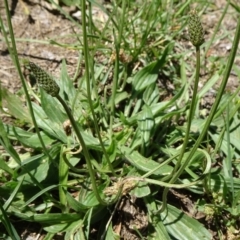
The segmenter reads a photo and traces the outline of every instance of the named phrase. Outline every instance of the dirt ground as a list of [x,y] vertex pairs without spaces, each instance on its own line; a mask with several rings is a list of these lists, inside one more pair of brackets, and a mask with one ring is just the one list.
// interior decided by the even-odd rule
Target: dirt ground
[[[79,47],[78,41],[71,36],[82,31],[75,26],[52,6],[45,1],[35,0],[24,1],[22,0],[12,0],[10,6],[12,10],[12,22],[16,39],[18,53],[19,57],[28,58],[39,64],[42,67],[50,72],[55,76],[59,76],[61,62],[65,60],[67,64],[67,68],[71,77],[74,74],[79,54],[77,49],[72,49],[60,47],[49,42],[54,41],[60,44],[72,44],[77,47]],[[234,32],[237,20],[236,12],[230,7],[223,21],[221,29],[217,34],[217,40],[213,42],[207,53],[206,58],[215,57],[226,58],[230,51]],[[14,67],[6,46],[1,35],[0,48],[0,81],[3,87],[7,87],[13,93],[20,89],[21,85],[19,77]],[[218,0],[214,2],[214,6],[210,7],[203,16],[202,20],[207,40],[211,37],[223,11],[223,8],[226,4],[226,0]],[[236,74],[233,71],[226,88],[233,90],[238,86],[238,82]],[[73,17],[79,18],[79,12],[73,7],[63,7],[63,9]],[[104,21],[105,17],[103,13],[95,7],[93,15],[98,20]],[[0,3],[0,13],[6,23],[5,11],[2,1]],[[191,47],[191,43],[182,43],[186,48]],[[238,55],[236,61],[240,67],[240,59]],[[205,65],[210,67],[207,59]],[[225,36],[224,39],[220,37]],[[201,83],[199,87],[201,88]]]
[[[61,63],[64,59],[67,63],[67,67],[70,77],[74,75],[79,55],[79,50],[72,48],[70,49],[51,44],[51,41],[55,41],[60,44],[72,44],[78,47],[78,41],[72,36],[81,31],[60,13],[49,4],[44,1],[36,0],[13,0],[8,2],[11,6],[12,18],[12,22],[16,39],[18,53],[19,57],[28,58],[39,64],[42,67],[50,72],[55,76],[59,76]],[[230,51],[235,29],[236,28],[237,18],[236,12],[230,7],[227,14],[224,19],[220,30],[217,34],[217,38],[207,52],[205,64],[207,68],[212,67],[212,63],[207,59],[217,56],[225,62]],[[2,35],[0,35],[0,81],[2,86],[8,89],[13,93],[17,92],[21,87],[20,79],[13,64]],[[225,0],[216,0],[205,13],[202,18],[203,23],[206,34],[206,39],[210,39],[219,20],[226,2]],[[239,81],[236,74],[233,70],[227,87],[230,91],[234,91],[239,86]],[[187,198],[189,207],[184,208],[190,215],[191,207],[191,199],[182,194],[173,191],[172,194],[182,200],[182,205],[186,204]],[[79,18],[79,12],[75,8],[63,7],[72,17]],[[0,1],[0,13],[6,25],[6,18],[3,1]],[[99,9],[95,9],[96,19],[104,20],[105,17]],[[202,81],[199,87],[203,86],[205,80],[209,78],[209,70],[206,74],[202,72]],[[184,48],[191,47],[189,43],[183,42],[182,45]],[[236,62],[240,68],[240,58],[238,54]],[[141,211],[137,207],[134,211],[138,211],[140,216],[143,216]],[[213,95],[217,90],[218,84],[212,90]],[[212,95],[205,101],[212,101]],[[31,239],[30,234],[23,239]],[[136,238],[125,238],[128,239],[138,239]],[[186,56],[186,60],[191,56]]]
[[[79,57],[79,53],[77,49],[60,47],[56,44],[51,44],[54,40],[59,44],[71,44],[77,47],[81,47],[73,35],[82,31],[67,19],[50,4],[46,3],[46,1],[34,0],[25,1],[21,0],[12,0],[10,7],[12,10],[12,22],[16,39],[18,54],[20,58],[27,58],[37,63],[42,67],[47,70],[55,76],[59,76],[61,63],[64,59],[67,63],[67,67],[70,77],[74,75],[77,63]],[[235,11],[230,7],[223,21],[222,26],[215,40],[209,49],[206,56],[205,67],[209,68],[213,66],[207,59],[213,57],[218,57],[226,62],[226,58],[230,52],[234,31],[237,21],[237,16]],[[3,87],[7,87],[13,93],[20,89],[21,85],[19,77],[16,71],[9,54],[6,45],[1,36],[0,47],[0,81]],[[206,35],[206,40],[210,39],[219,20],[223,10],[223,8],[226,4],[226,0],[218,0],[214,2],[214,6],[208,8],[202,18],[203,25]],[[238,86],[238,80],[236,75],[233,71],[228,83],[227,88],[232,91]],[[73,7],[63,7],[63,9],[73,17],[79,18],[80,13]],[[94,8],[93,17],[94,15],[96,20],[104,21],[106,18],[99,8]],[[0,13],[3,18],[4,22],[6,22],[5,12],[2,0],[0,3]],[[204,75],[206,75],[205,80],[209,78],[208,71],[203,73],[203,78],[199,88],[204,84]],[[190,43],[180,42],[184,48],[188,48],[192,47]],[[240,67],[240,57],[238,56],[235,61]],[[216,85],[214,90],[217,90],[218,85]],[[187,62],[190,56],[186,56]]]

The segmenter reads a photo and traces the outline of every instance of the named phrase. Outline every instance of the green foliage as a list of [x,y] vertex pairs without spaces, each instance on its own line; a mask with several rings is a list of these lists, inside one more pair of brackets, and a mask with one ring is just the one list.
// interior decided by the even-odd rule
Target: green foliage
[[[34,100],[24,104],[25,100],[22,96],[10,94],[6,89],[0,88],[1,112],[17,119],[23,125],[9,124],[0,119],[0,143],[5,150],[0,159],[1,221],[6,230],[4,234],[14,239],[20,239],[14,225],[13,219],[39,223],[47,234],[44,239],[52,239],[57,233],[65,233],[65,239],[91,239],[93,226],[98,227],[97,239],[120,239],[114,228],[114,216],[120,209],[119,205],[126,195],[140,199],[148,222],[145,232],[135,226],[132,230],[138,238],[159,239],[211,239],[211,234],[200,222],[183,212],[176,203],[168,202],[167,194],[169,188],[184,189],[193,194],[197,200],[194,207],[212,218],[221,216],[226,211],[232,220],[225,223],[231,228],[237,228],[237,219],[240,213],[240,207],[239,155],[239,105],[238,88],[235,93],[224,94],[224,88],[232,66],[239,37],[239,24],[237,29],[232,51],[215,104],[207,117],[202,117],[201,99],[218,80],[222,73],[222,69],[214,73],[202,89],[197,92],[199,73],[198,63],[192,101],[188,96],[189,85],[186,73],[188,66],[183,60],[184,54],[175,54],[175,48],[178,44],[175,37],[183,31],[186,18],[185,14],[190,2],[168,1],[143,1],[142,5],[136,7],[136,1],[112,3],[110,12],[101,5],[109,19],[101,29],[92,20],[92,16],[84,17],[86,11],[85,0],[81,4],[82,13],[83,33],[82,40],[85,66],[85,76],[78,78],[78,90],[74,87],[72,79],[68,76],[66,62],[62,63],[61,74],[56,81],[42,68],[28,60],[23,61],[24,66],[38,83],[39,91],[34,93],[26,87],[19,67],[19,75],[22,80],[25,96],[28,101],[28,89]],[[107,48],[105,61],[98,62],[93,59],[98,51],[102,53],[106,38],[111,45]],[[173,26],[173,20],[184,21],[176,33],[170,35],[169,31]],[[17,66],[19,62],[15,47],[12,57]],[[14,143],[25,149],[24,153],[16,151]],[[63,4],[69,5],[81,3],[67,0]],[[174,85],[173,91],[168,92],[167,83]],[[196,47],[203,43],[201,39],[193,42]],[[115,56],[110,65],[107,60],[111,58],[110,53]],[[11,42],[14,47],[14,35],[12,34]],[[197,61],[201,58],[197,48]],[[199,19],[195,19],[193,24],[199,24]],[[178,10],[167,14],[172,8]],[[221,156],[222,168],[218,163]],[[197,33],[202,36],[202,28]],[[62,46],[55,41],[50,43]],[[77,67],[75,76],[79,76]],[[69,19],[79,26],[76,21]],[[180,124],[182,118],[186,120]],[[84,22],[88,19],[88,25]],[[234,176],[232,169],[236,171]]]

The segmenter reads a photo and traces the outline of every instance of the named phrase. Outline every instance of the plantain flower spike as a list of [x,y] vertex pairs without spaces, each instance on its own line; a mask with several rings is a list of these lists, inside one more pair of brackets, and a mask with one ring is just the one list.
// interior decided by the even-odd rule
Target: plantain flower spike
[[43,88],[46,92],[47,93],[53,97],[56,97],[59,93],[60,89],[59,87],[53,78],[46,72],[34,63],[28,60],[24,59],[23,62],[24,66],[30,71],[30,75],[32,75],[36,80],[39,86]]
[[196,47],[200,47],[204,42],[204,31],[199,17],[196,10],[192,10],[191,12],[190,10],[189,16],[188,27],[189,37],[192,44]]

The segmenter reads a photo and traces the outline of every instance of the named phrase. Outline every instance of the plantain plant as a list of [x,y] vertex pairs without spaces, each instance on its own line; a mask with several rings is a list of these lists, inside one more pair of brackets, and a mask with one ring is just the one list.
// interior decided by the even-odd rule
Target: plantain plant
[[[149,217],[143,230],[133,225],[133,232],[138,238],[159,239],[211,239],[211,235],[201,223],[189,216],[169,202],[167,196],[170,188],[185,189],[201,197],[205,194],[213,195],[215,189],[225,187],[225,198],[232,194],[232,208],[228,209],[232,213],[238,206],[239,181],[230,174],[231,164],[226,160],[225,174],[216,174],[216,169],[212,168],[213,157],[206,147],[214,142],[216,149],[227,155],[233,148],[221,147],[219,140],[240,149],[237,143],[229,139],[230,129],[237,126],[236,114],[240,104],[235,102],[235,106],[226,113],[229,103],[236,100],[238,94],[223,95],[239,42],[240,23],[238,23],[232,49],[214,105],[206,119],[198,118],[196,113],[199,106],[199,100],[214,82],[217,76],[210,78],[208,86],[198,91],[200,64],[200,47],[204,42],[204,33],[197,11],[191,11],[189,17],[189,31],[190,39],[196,50],[196,68],[192,100],[184,99],[187,90],[185,62],[182,63],[180,78],[186,82],[179,86],[171,99],[161,98],[162,91],[157,82],[160,73],[171,70],[171,55],[176,44],[174,40],[161,39],[166,33],[170,19],[164,12],[159,16],[158,7],[170,7],[156,1],[150,4],[144,3],[138,10],[137,17],[131,18],[131,24],[127,24],[126,17],[135,4],[123,0],[121,6],[113,4],[111,13],[105,9],[109,19],[102,32],[98,30],[91,17],[91,13],[86,17],[87,8],[85,1],[81,1],[83,37],[82,35],[85,75],[78,80],[79,88],[74,87],[72,79],[68,76],[66,63],[62,62],[62,71],[57,80],[31,60],[18,58],[7,2],[5,1],[6,13],[8,17],[9,40],[1,16],[0,19],[6,42],[22,83],[27,105],[21,104],[19,96],[11,94],[5,89],[1,89],[1,98],[9,114],[21,120],[26,129],[0,121],[1,144],[6,152],[0,157],[1,179],[1,221],[5,228],[4,234],[12,239],[20,239],[13,219],[39,223],[46,233],[45,239],[51,239],[60,232],[65,234],[65,239],[90,239],[94,236],[90,229],[97,228],[97,239],[117,239],[121,236],[113,230],[114,220],[121,202],[126,196],[139,198],[144,207],[144,214]],[[105,71],[103,65],[95,64],[93,60],[94,51],[88,45],[94,42],[99,50],[106,33],[108,37],[114,28],[112,41],[114,56],[109,71]],[[163,31],[159,41],[161,52],[157,47],[158,41],[146,50],[147,36],[160,26],[157,21],[161,21]],[[143,51],[148,51],[144,67],[134,72],[132,67]],[[14,149],[13,141],[17,141],[22,147],[32,149],[21,154]],[[124,57],[121,48],[126,47],[133,44],[130,58]],[[25,83],[29,80],[36,80],[39,91],[35,93],[29,85]],[[110,77],[113,81],[103,91],[99,91]],[[180,126],[177,121],[185,114],[187,122]],[[134,39],[133,43],[127,43],[126,34],[132,34]],[[136,32],[137,19],[141,19],[141,32]],[[221,121],[221,132],[211,130]],[[222,117],[225,113],[227,118],[226,124],[222,124]],[[185,7],[174,16],[184,15]],[[209,209],[214,209],[216,201],[208,205]],[[95,35],[96,42],[90,37]],[[199,200],[199,208],[203,206]],[[24,68],[23,74],[20,65]]]

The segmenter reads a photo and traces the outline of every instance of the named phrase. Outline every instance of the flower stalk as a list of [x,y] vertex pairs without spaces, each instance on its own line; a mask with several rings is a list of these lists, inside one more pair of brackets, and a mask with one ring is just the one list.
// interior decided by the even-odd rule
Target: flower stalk
[[94,171],[91,162],[91,158],[88,150],[84,140],[81,133],[80,132],[72,114],[71,111],[65,102],[61,97],[59,94],[60,89],[59,87],[52,77],[46,72],[34,63],[29,61],[29,60],[24,59],[23,62],[25,69],[29,70],[29,74],[36,79],[37,83],[41,87],[50,95],[57,98],[64,108],[68,116],[74,130],[80,143],[83,150],[83,152],[87,165],[92,185],[95,195],[100,204],[105,205],[111,204],[110,203],[103,200],[99,194],[98,191],[96,183]]
[[[197,13],[196,10],[192,10],[189,15],[188,28],[189,35],[189,39],[194,46],[195,46],[196,54],[196,69],[194,86],[191,104],[190,105],[189,113],[187,123],[186,132],[182,148],[180,154],[180,155],[174,168],[171,174],[169,183],[171,184],[175,183],[184,170],[186,166],[187,166],[191,159],[189,156],[186,161],[182,164],[182,160],[186,151],[189,140],[191,126],[192,120],[194,116],[195,110],[196,109],[198,85],[199,81],[200,69],[200,47],[204,42],[204,33],[202,25]],[[170,188],[166,187],[163,192],[162,202],[162,206],[160,210],[158,211],[162,212],[166,209],[167,203],[167,196],[169,189]]]

